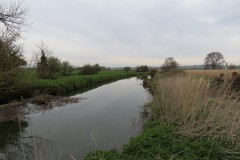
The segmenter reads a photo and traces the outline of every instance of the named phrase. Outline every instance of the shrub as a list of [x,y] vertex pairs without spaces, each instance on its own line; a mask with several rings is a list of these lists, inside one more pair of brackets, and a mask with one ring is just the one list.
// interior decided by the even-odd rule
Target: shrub
[[150,73],[151,78],[154,78],[155,74],[156,76],[157,70],[158,69],[152,69],[151,68]]
[[138,72],[147,72],[149,69],[147,65],[142,65],[136,68],[137,73]]
[[97,74],[101,69],[101,67],[97,64],[93,65],[93,66],[89,64],[85,65],[80,69],[80,74],[86,75],[90,75]]
[[71,73],[73,70],[73,68],[68,61],[63,61],[61,67],[61,71],[62,75],[67,76],[71,75]]
[[123,69],[124,71],[128,72],[132,69],[129,67],[124,67]]

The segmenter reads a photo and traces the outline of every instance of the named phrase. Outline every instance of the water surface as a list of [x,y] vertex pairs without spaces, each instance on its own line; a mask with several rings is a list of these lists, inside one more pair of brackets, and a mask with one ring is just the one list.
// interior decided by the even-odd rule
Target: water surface
[[[32,145],[32,141],[28,139],[27,140],[23,137],[36,136],[45,139],[44,147],[47,153],[47,157],[52,157],[57,160],[60,155],[62,159],[68,159],[71,155],[75,157],[75,159],[81,159],[90,151],[97,150],[95,149],[107,150],[115,148],[120,150],[123,144],[128,142],[130,137],[136,136],[139,132],[141,127],[138,122],[141,109],[142,106],[149,101],[149,95],[142,86],[142,81],[135,78],[122,80],[99,87],[81,94],[74,95],[73,97],[77,97],[86,98],[79,103],[69,104],[65,106],[53,108],[49,110],[33,114],[27,116],[25,120],[21,121],[23,140],[24,142],[28,142]],[[5,150],[11,146],[18,145],[20,140],[19,126],[17,122],[9,122],[4,124],[0,125],[0,149]],[[4,140],[9,139],[9,136],[18,139],[18,143],[10,144]],[[38,143],[42,145],[42,141]]]

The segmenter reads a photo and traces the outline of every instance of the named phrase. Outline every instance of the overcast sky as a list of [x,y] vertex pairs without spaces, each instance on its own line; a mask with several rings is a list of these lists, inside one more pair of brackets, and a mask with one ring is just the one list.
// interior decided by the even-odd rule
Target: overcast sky
[[222,53],[228,63],[240,64],[240,12],[239,8],[240,4],[240,0],[133,0],[37,0],[24,0],[23,6],[29,9],[29,19],[32,23],[31,28],[28,32],[23,34],[22,42],[24,43],[26,57],[30,57],[33,52],[37,50],[36,45],[43,41],[50,49],[54,51],[54,55],[75,65],[81,66],[87,63],[93,64],[98,63],[102,65],[113,67],[118,66],[134,66],[144,64],[152,66],[160,66],[167,57],[173,57],[182,65],[202,64],[205,56],[209,53],[214,51],[218,51]]

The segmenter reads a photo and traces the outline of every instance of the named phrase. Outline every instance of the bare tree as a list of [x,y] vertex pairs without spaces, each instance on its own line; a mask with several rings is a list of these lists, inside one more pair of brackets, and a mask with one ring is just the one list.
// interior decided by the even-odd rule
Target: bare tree
[[22,2],[13,2],[15,3],[11,3],[8,7],[5,3],[0,3],[0,17],[1,29],[2,35],[14,38],[14,39],[19,37],[24,27],[28,26],[27,19],[26,19],[28,11],[26,8],[22,8]]
[[221,67],[225,61],[223,55],[219,52],[213,52],[211,53],[210,53],[205,57],[204,62],[205,68],[207,68],[216,69]]
[[37,68],[37,67],[41,60],[41,57],[44,53],[44,57],[45,55],[47,59],[53,55],[53,51],[49,49],[47,45],[42,41],[43,42],[41,42],[35,46],[39,49],[38,50],[33,52],[32,58],[30,60],[30,67]]
[[51,55],[53,53],[48,49],[47,45],[46,45],[42,42],[38,45],[37,46],[39,50],[39,54],[41,55],[40,59],[36,60],[38,61],[37,68],[37,74],[39,78],[45,78],[47,79],[52,78],[52,71],[50,67],[49,68],[48,60],[47,56]]
[[162,70],[164,71],[168,71],[177,69],[177,68],[179,65],[176,60],[172,57],[169,57],[168,59],[167,57],[164,63],[161,67]]
[[22,3],[23,2],[13,3],[9,4],[11,5],[7,5],[1,2],[0,3],[0,101],[7,101],[6,99],[13,93],[20,89],[24,84],[21,82],[20,69],[21,66],[26,65],[26,61],[23,59],[22,50],[21,46],[16,45],[15,42],[20,36],[20,35],[24,28],[28,25],[27,22],[26,17],[27,11],[26,9],[21,7]]

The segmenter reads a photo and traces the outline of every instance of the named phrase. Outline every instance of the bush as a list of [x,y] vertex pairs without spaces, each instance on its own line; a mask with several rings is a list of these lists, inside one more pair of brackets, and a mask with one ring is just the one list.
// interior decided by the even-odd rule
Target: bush
[[156,76],[157,70],[158,69],[152,69],[151,68],[150,73],[151,78],[154,78],[155,74]]
[[147,72],[149,69],[147,65],[142,65],[136,68],[137,73],[138,72]]
[[90,75],[97,74],[101,69],[101,67],[97,64],[93,65],[93,66],[89,64],[85,65],[80,69],[80,74],[86,75]]
[[123,69],[124,71],[129,72],[131,69],[131,67],[124,67]]
[[121,154],[115,150],[110,150],[112,151],[98,151],[92,152],[85,157],[84,160],[122,160]]
[[71,73],[73,70],[73,68],[68,61],[64,61],[62,62],[61,71],[62,75],[67,76],[71,75]]
[[[26,65],[26,61],[23,59],[23,55],[21,53],[21,47],[9,42],[7,42],[2,39],[0,39],[0,101],[4,100],[7,96],[8,98],[8,94],[13,93],[17,90],[23,85],[21,81],[20,80],[21,75],[20,68],[25,65]],[[25,86],[25,81],[24,84]]]

